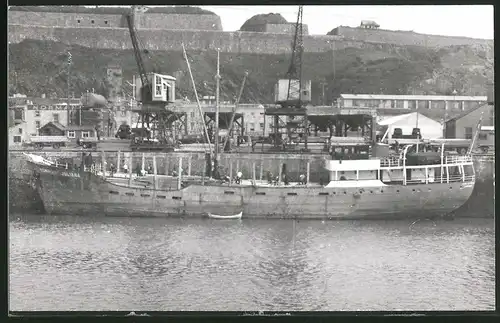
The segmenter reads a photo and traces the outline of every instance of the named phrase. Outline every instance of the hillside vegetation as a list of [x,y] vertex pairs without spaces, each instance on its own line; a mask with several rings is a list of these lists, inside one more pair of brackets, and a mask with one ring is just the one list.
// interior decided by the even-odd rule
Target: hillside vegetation
[[[455,90],[461,95],[486,95],[486,84],[493,81],[493,48],[483,48],[467,46],[455,46],[437,50],[415,47],[380,46],[379,50],[350,48],[322,53],[305,53],[303,60],[303,78],[313,80],[313,104],[322,103],[322,91],[321,82],[325,83],[325,95],[327,104],[340,93],[369,94],[408,94],[449,95]],[[68,46],[58,42],[28,40],[17,44],[9,45],[9,92],[38,96],[42,94],[66,96],[66,54]],[[274,83],[285,76],[291,55],[274,55],[221,53],[221,100],[233,100],[236,96],[245,71],[250,72],[241,102],[273,103]],[[110,50],[89,48],[72,45],[71,50],[73,59],[72,74],[72,87],[76,96],[92,88],[107,97],[106,68],[110,63],[122,66],[124,81],[131,81],[133,75],[137,73],[137,67],[132,50]],[[186,64],[181,51],[149,51],[144,56],[148,70],[171,74],[178,78],[178,98],[187,97],[194,100]],[[188,55],[200,95],[213,95],[215,86],[214,77],[216,70],[216,52],[189,51]],[[131,93],[129,85],[124,85],[126,92]]]

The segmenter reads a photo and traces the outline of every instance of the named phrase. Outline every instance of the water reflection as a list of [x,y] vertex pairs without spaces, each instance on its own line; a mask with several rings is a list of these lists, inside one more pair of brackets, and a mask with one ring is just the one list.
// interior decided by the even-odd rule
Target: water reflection
[[10,220],[10,298],[11,310],[126,310],[132,308],[140,310],[431,310],[468,310],[491,309],[494,303],[494,240],[492,220],[460,220],[448,222],[422,221],[411,226],[411,222],[297,221],[294,226],[292,221],[235,221],[158,219],[16,216]]

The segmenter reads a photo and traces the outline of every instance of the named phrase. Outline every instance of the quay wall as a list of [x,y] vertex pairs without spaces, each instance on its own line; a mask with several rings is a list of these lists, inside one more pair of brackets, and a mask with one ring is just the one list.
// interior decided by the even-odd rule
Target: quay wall
[[[232,154],[222,154],[220,164],[223,173],[229,175],[231,162],[234,177],[237,171],[241,171],[244,178],[251,179],[253,164],[255,163],[255,176],[259,180],[262,168],[262,179],[266,179],[267,170],[277,177],[282,163],[286,163],[287,172],[291,181],[297,181],[300,174],[306,174],[307,162],[310,162],[310,180],[317,183],[322,179],[326,182],[328,178],[328,174],[323,168],[324,159],[329,157],[325,155],[296,155],[264,154],[230,153]],[[494,156],[479,156],[474,158],[476,175],[476,183],[471,198],[459,209],[454,213],[458,217],[494,217],[494,179],[495,163]],[[9,169],[9,204],[11,211],[26,212],[42,212],[41,200],[38,195],[29,184],[29,173],[25,160],[22,156],[22,152],[10,152]],[[178,169],[178,163],[179,157],[183,157],[182,166],[184,174],[197,175],[202,175],[205,164],[205,155],[201,153],[144,153],[145,169],[153,165],[152,158],[156,154],[157,171],[159,175],[170,174]],[[54,152],[44,151],[35,153],[46,158],[61,161],[59,162],[80,165],[80,152]],[[128,164],[128,160],[132,155],[133,170],[142,166],[143,153],[135,153],[127,152],[121,154],[120,165]],[[117,151],[104,153],[108,167],[112,164],[117,165]],[[92,152],[93,161],[98,165],[102,160],[101,152]]]

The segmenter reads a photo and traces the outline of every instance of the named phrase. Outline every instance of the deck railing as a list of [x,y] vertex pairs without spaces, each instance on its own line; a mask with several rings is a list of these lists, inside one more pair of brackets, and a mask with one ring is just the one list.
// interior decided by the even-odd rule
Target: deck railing
[[397,167],[402,166],[402,160],[398,157],[394,156],[391,156],[381,159],[381,166],[384,167]]
[[[467,163],[472,162],[472,157],[470,156],[458,156],[452,155],[450,156],[445,156],[444,161],[443,159],[443,164],[454,164]],[[392,156],[381,159],[381,167],[402,167],[403,165],[403,159],[395,156]],[[407,165],[408,168],[411,168],[411,166]]]
[[460,156],[454,155],[445,156],[444,164],[450,164],[463,163],[472,162],[472,157],[467,155],[463,156],[459,155]]

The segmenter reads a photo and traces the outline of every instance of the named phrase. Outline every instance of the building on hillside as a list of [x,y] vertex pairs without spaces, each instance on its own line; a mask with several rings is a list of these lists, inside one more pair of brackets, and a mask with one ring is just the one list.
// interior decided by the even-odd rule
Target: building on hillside
[[449,119],[445,122],[445,138],[454,139],[472,139],[477,128],[478,123],[482,114],[482,126],[494,126],[494,105],[485,104],[465,112],[453,118]]
[[27,123],[23,121],[17,123],[9,128],[8,137],[8,142],[9,148],[20,148],[25,141],[26,143],[29,139],[27,128]]
[[381,26],[375,22],[376,21],[368,20],[362,20],[360,24],[359,28],[370,29],[377,29]]
[[[9,109],[14,119],[14,123],[26,122],[26,136],[33,136],[38,134],[41,127],[50,122],[55,122],[65,126],[68,124],[68,120],[67,99],[63,98],[59,99],[39,98],[30,97],[20,98],[13,98],[9,98]],[[70,101],[70,111],[76,111],[80,106],[80,99],[71,98]]]
[[123,124],[130,125],[135,121],[136,123],[139,114],[132,112],[132,109],[137,107],[136,106],[135,102],[124,100],[119,97],[115,103],[116,109],[114,115],[116,129],[114,129],[115,133],[119,126]]
[[112,105],[117,99],[122,97],[123,85],[123,76],[121,67],[119,65],[109,64],[106,70],[106,81],[109,92],[108,93],[108,100]]
[[65,136],[66,134],[65,130],[67,128],[61,124],[57,122],[51,121],[46,124],[39,129],[39,131],[38,135],[43,136]]
[[442,138],[443,132],[443,125],[437,121],[433,120],[418,112],[413,112],[411,113],[389,117],[378,121],[378,125],[383,127],[382,137],[387,129],[388,131],[386,138],[391,140],[394,133],[394,129],[398,128],[402,130],[402,135],[411,135],[414,128],[419,128],[422,139],[433,139]]
[[97,138],[97,136],[95,128],[91,125],[71,125],[67,127],[66,126],[65,132],[68,138],[73,139]]
[[[272,116],[268,116],[266,120],[264,117],[264,106],[260,104],[239,104],[238,109],[236,112],[243,115],[243,125],[246,135],[268,135],[270,127],[272,123]],[[187,114],[187,125],[188,133],[193,134],[200,133],[198,134],[203,134],[203,126],[201,117],[196,104],[190,103],[184,103],[180,109]],[[215,106],[210,104],[203,104],[201,105],[203,113],[211,113],[215,112]],[[220,104],[220,112],[231,112],[234,107],[234,104]],[[233,133],[237,133],[238,125],[235,125]]]
[[464,111],[477,107],[487,102],[487,96],[448,96],[426,95],[386,95],[364,94],[340,94],[336,101],[337,108],[361,108],[365,107],[369,108],[388,109],[408,109],[412,110],[419,109],[441,109],[445,110],[452,109],[460,109]]

